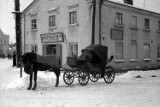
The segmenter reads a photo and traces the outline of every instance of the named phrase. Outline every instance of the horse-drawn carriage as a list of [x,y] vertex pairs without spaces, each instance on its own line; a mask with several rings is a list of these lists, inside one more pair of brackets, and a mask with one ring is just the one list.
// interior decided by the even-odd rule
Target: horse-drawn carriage
[[[74,79],[74,78],[78,78],[79,84],[83,86],[87,84],[89,82],[89,78],[92,82],[95,82],[99,80],[97,79],[104,78],[105,83],[110,83],[114,80],[115,76],[115,72],[112,66],[106,66],[108,65],[106,64],[113,60],[113,56],[111,56],[108,60],[108,49],[106,46],[98,45],[91,45],[82,50],[82,54],[77,58],[78,57],[68,57],[67,64],[70,68],[60,66],[60,58],[57,56],[52,55],[42,56],[38,55],[35,53],[30,52],[26,53],[22,56],[22,60],[24,67],[24,71],[28,74],[30,75],[30,81],[28,89],[31,89],[35,90],[37,86],[37,72],[39,71],[43,71],[48,70],[55,73],[56,77],[57,77],[55,86],[57,87],[59,83],[59,76],[61,71],[64,71],[63,78],[64,82],[69,85],[73,83]],[[34,87],[32,88],[32,79],[34,73]]]
[[100,45],[91,45],[82,50],[82,55],[79,56],[79,58],[75,57],[68,57],[67,63],[68,65],[71,69],[68,69],[64,68],[64,72],[65,70],[63,77],[64,82],[69,85],[73,83],[74,82],[74,78],[78,78],[79,84],[83,86],[87,84],[89,81],[90,79],[93,82],[95,82],[99,80],[101,78],[103,78],[106,83],[110,83],[114,80],[115,76],[115,72],[113,67],[111,66],[107,66],[107,62],[108,63],[113,60],[113,56],[111,56],[108,60],[108,47]]

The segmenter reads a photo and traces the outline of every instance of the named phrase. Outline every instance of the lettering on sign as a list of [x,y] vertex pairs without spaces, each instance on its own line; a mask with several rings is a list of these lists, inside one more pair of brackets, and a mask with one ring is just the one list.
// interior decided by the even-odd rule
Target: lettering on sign
[[59,33],[53,33],[43,34],[39,35],[41,36],[41,42],[44,43],[50,43],[53,42],[51,43],[56,42],[63,42],[64,40],[63,33],[61,32],[57,32]]

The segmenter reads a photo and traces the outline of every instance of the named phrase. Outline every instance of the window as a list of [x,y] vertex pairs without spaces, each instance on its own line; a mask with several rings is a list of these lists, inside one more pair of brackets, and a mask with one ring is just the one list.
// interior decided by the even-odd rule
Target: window
[[150,44],[144,44],[144,58],[146,59],[150,59]]
[[158,21],[158,31],[160,31],[160,21]]
[[32,30],[37,29],[37,20],[36,19],[32,19],[31,22],[31,28]]
[[69,24],[71,25],[72,24],[76,24],[77,22],[77,11],[71,11],[73,12],[69,12]]
[[31,45],[31,52],[37,53],[37,45]]
[[1,39],[1,46],[3,42],[2,41]]
[[130,53],[131,59],[138,59],[138,54],[137,43],[131,43]]
[[116,13],[116,24],[118,25],[122,25],[123,24],[123,20],[122,17],[123,19],[122,13]]
[[157,58],[160,58],[160,44],[158,44],[157,49]]
[[145,18],[144,23],[144,27],[145,29],[149,29],[149,19]]
[[74,56],[78,56],[78,44],[76,43],[69,43],[69,56],[73,57]]
[[116,42],[115,45],[115,55],[117,60],[122,60],[123,58],[123,43],[121,42]]
[[131,19],[131,23],[132,27],[137,27],[137,16],[132,16]]
[[56,24],[55,21],[56,23],[55,19],[55,15],[51,15],[53,16],[49,16],[49,27],[53,27],[57,25]]

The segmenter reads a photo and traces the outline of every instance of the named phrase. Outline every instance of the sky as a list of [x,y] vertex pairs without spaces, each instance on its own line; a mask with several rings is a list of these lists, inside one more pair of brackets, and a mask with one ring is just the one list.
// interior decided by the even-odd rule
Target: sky
[[[16,42],[15,37],[15,21],[14,16],[11,12],[15,11],[14,10],[14,1],[16,0],[0,0],[0,29],[2,30],[4,34],[8,34],[10,37],[10,42],[14,43]],[[135,6],[141,8],[146,8],[144,9],[150,10],[155,12],[160,13],[160,0],[133,0],[134,7]],[[22,11],[34,0],[20,0],[20,10]],[[117,1],[121,2],[124,0],[114,0],[112,1]]]

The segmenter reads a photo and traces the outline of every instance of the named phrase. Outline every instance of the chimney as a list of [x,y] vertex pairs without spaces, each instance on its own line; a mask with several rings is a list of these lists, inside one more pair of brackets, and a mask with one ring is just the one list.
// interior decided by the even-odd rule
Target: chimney
[[123,0],[124,2],[124,3],[128,4],[133,5],[133,0]]

